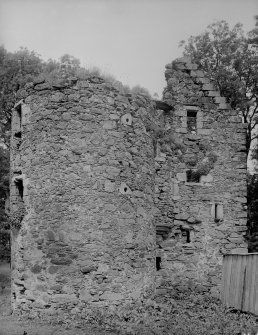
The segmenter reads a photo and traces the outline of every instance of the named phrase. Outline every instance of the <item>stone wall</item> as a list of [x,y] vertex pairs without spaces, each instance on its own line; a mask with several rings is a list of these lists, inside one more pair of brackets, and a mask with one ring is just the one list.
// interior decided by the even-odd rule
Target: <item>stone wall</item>
[[123,94],[100,78],[92,76],[82,80],[68,76],[57,82],[51,84],[40,79],[27,85],[18,95],[20,100],[15,107],[12,120],[11,163],[12,266],[12,303],[17,313],[52,315],[59,312],[63,315],[84,315],[96,307],[116,311],[126,302],[130,304],[152,296],[156,288],[156,293],[165,292],[164,288],[195,289],[199,292],[211,291],[217,297],[220,290],[222,257],[227,252],[247,252],[244,236],[246,231],[246,179],[245,128],[236,112],[232,111],[210,82],[188,59],[180,59],[166,66],[167,86],[164,91],[164,102],[152,101],[140,95]]
[[52,84],[39,80],[27,85],[26,90],[19,92],[21,100],[15,107],[12,122],[11,193],[12,227],[12,299],[13,307],[17,313],[35,314],[40,313],[54,314],[59,312],[84,315],[93,306],[115,308],[126,301],[130,302],[150,296],[154,289],[155,254],[154,197],[154,149],[151,135],[146,131],[145,124],[149,130],[155,118],[154,103],[140,96],[123,95],[109,84],[96,77],[90,77],[86,80],[79,80],[72,78]]
[[159,239],[157,256],[160,257],[159,285],[164,287],[174,285],[195,287],[200,291],[207,291],[212,289],[213,293],[218,295],[221,281],[222,255],[227,253],[238,252],[247,252],[244,236],[246,229],[246,167],[245,140],[245,125],[241,123],[236,111],[232,111],[214,87],[188,58],[184,58],[167,65],[165,74],[168,85],[164,92],[164,101],[174,106],[174,112],[164,115],[164,135],[158,142],[159,149],[156,159],[156,169],[158,165],[158,174],[163,176],[160,182],[165,184],[163,197],[170,198],[173,203],[173,215],[170,214],[170,228],[165,236]]

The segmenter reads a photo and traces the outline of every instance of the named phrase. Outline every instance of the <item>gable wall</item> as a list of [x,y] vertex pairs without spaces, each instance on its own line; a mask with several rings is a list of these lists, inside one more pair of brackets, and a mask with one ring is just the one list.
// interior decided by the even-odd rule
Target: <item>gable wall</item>
[[[173,215],[170,222],[171,230],[158,244],[157,252],[161,259],[161,269],[158,273],[159,283],[161,287],[176,285],[187,287],[197,286],[200,290],[207,291],[211,289],[218,295],[221,278],[222,254],[234,252],[247,252],[244,236],[246,229],[246,165],[245,142],[245,128],[236,112],[231,110],[225,101],[203,75],[188,59],[181,59],[167,66],[166,75],[168,85],[164,92],[164,100],[175,108],[171,115],[164,115],[164,125],[165,133],[164,138],[159,140],[159,154],[155,161],[163,160],[163,167],[171,160],[169,173],[171,177],[169,187],[173,190],[171,196],[173,200]],[[187,128],[187,111],[195,111],[197,116],[196,123],[196,131],[192,131]],[[200,182],[187,182],[187,170],[199,171]]]

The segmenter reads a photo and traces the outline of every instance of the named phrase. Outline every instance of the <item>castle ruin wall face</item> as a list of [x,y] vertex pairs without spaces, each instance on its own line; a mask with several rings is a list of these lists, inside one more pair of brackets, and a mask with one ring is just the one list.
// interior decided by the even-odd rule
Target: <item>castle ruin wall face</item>
[[246,220],[247,216],[246,207],[246,151],[245,144],[246,129],[236,111],[231,110],[224,99],[198,68],[187,59],[180,59],[168,65],[165,73],[168,85],[164,92],[164,101],[174,106],[174,114],[168,113],[163,116],[164,136],[158,140],[156,163],[157,176],[170,175],[170,185],[163,192],[163,197],[170,200],[172,212],[168,225],[164,227],[163,232],[167,229],[167,233],[162,235],[162,221],[157,241],[158,245],[157,255],[161,260],[158,285],[163,286],[167,285],[196,288],[200,291],[212,291],[215,295],[219,295],[222,276],[222,262],[223,254],[232,253],[247,253],[247,245],[244,238],[246,231]]
[[164,91],[163,102],[155,103],[146,97],[123,94],[101,79],[93,76],[85,80],[67,79],[53,85],[40,80],[27,85],[26,89],[19,93],[22,99],[15,107],[12,120],[11,163],[12,270],[12,300],[14,309],[19,313],[63,313],[84,315],[95,308],[121,308],[124,302],[132,303],[164,292],[164,288],[195,289],[199,292],[211,292],[218,297],[222,278],[222,261],[224,253],[247,253],[245,238],[246,229],[246,178],[245,127],[236,111],[231,110],[224,99],[198,68],[187,59],[180,59],[166,66],[167,86]]
[[15,107],[12,124],[11,183],[12,233],[12,300],[14,309],[18,312],[41,312],[54,313],[65,305],[68,313],[75,311],[81,313],[90,306],[111,306],[149,296],[153,292],[155,273],[155,229],[153,217],[154,213],[154,150],[151,136],[147,133],[144,124],[153,122],[155,116],[153,103],[144,99],[121,94],[109,84],[99,78],[93,77],[83,81],[74,81],[62,86],[51,86],[47,83],[39,82],[28,85],[23,100]]

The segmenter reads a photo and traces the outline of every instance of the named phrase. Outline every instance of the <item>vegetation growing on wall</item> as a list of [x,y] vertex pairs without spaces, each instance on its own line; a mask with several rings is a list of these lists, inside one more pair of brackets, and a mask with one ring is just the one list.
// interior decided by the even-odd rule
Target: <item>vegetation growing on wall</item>
[[[257,27],[245,35],[241,23],[236,24],[231,30],[227,22],[223,21],[219,21],[208,26],[204,33],[196,36],[192,36],[186,41],[181,41],[179,45],[184,47],[183,52],[185,56],[190,56],[193,62],[199,65],[209,79],[211,79],[223,97],[226,97],[228,102],[232,108],[238,110],[244,122],[248,124],[247,133],[247,141],[246,148],[248,153],[250,149],[251,142],[255,140],[258,135],[254,130],[258,122],[257,114],[258,112],[258,61],[257,38]],[[258,21],[258,17],[256,15],[256,26]]]

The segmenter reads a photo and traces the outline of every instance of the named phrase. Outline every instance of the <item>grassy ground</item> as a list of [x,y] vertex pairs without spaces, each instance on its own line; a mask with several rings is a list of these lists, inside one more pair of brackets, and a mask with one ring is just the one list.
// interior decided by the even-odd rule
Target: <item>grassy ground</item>
[[0,335],[104,335],[106,334],[115,335],[115,333],[104,331],[100,331],[93,327],[87,326],[82,329],[76,328],[72,328],[66,329],[61,326],[53,326],[46,324],[41,324],[37,321],[36,323],[32,321],[24,320],[19,320],[11,315],[10,290],[10,265],[6,263],[2,264],[0,262]]
[[117,328],[119,334],[150,335],[236,335],[244,334],[247,335],[258,335],[258,317],[247,313],[242,313],[233,309],[228,309],[223,307],[218,300],[203,296],[197,295],[192,291],[182,293],[174,291],[167,295],[161,296],[154,301],[152,300],[132,306],[124,306],[123,311],[114,315],[110,314],[107,318],[102,314],[100,310],[96,310],[93,316],[89,319],[92,326],[87,325],[83,326],[80,323],[80,315],[78,315],[78,320],[74,320],[73,327],[68,329],[61,325],[53,326],[31,321],[19,320],[11,315],[10,296],[10,269],[9,264],[0,264],[0,335],[92,335],[117,334],[117,332],[99,331],[95,326],[109,327],[111,329]]

